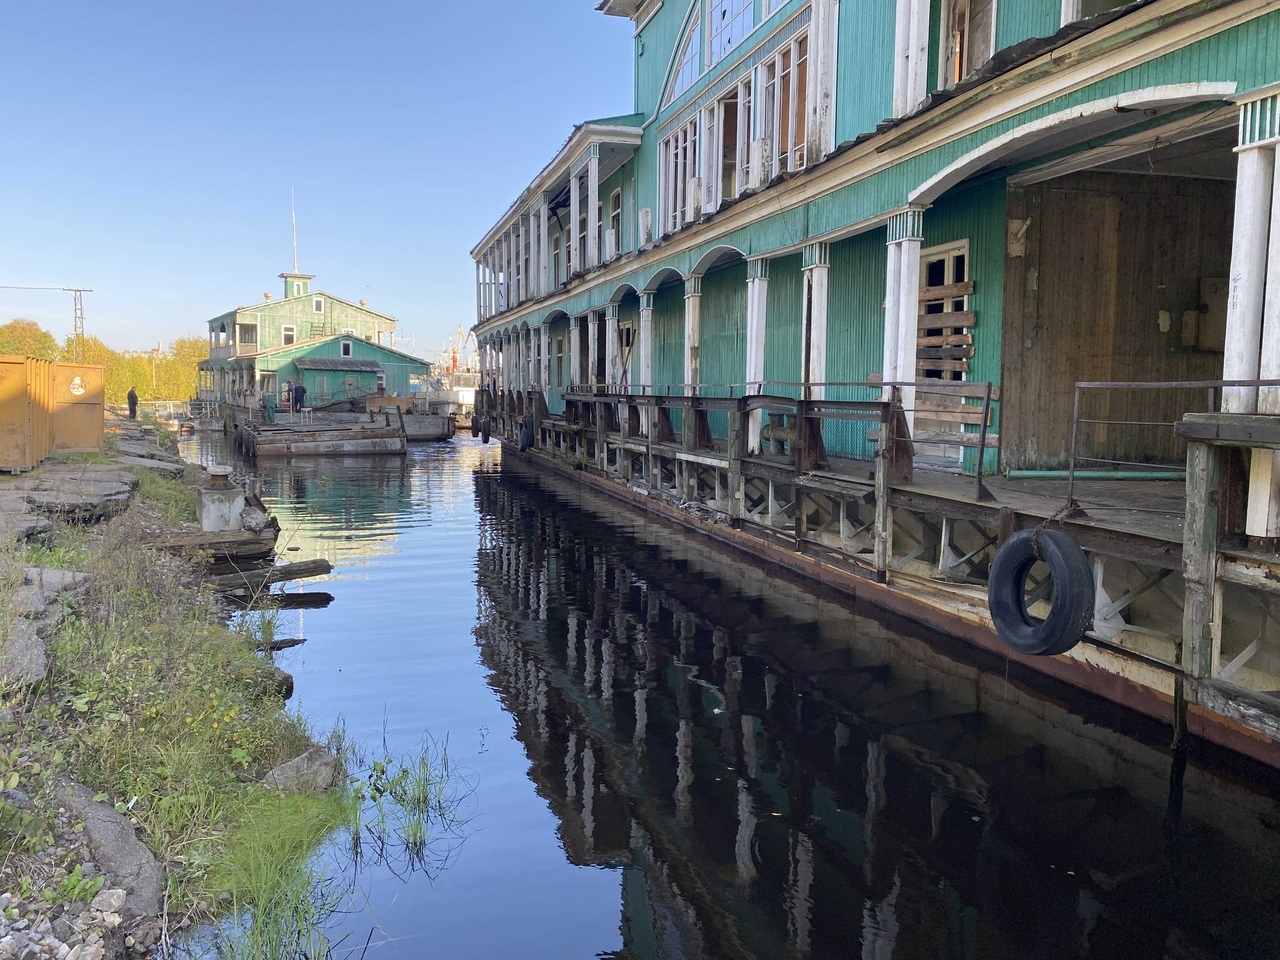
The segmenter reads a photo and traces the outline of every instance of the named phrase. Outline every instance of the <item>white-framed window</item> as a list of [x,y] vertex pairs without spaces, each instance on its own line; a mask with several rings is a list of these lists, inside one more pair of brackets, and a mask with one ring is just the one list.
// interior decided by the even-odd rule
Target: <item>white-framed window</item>
[[769,177],[804,169],[806,164],[808,47],[807,35],[801,34],[778,50],[774,56],[762,65],[763,91],[762,113],[763,135],[769,142],[771,149]]
[[708,108],[705,129],[707,164],[704,173],[707,184],[707,200],[711,210],[717,209],[724,201],[739,197],[748,186],[750,173],[750,150],[752,139],[752,81],[749,75],[742,79],[732,91]]
[[299,281],[294,281],[293,286],[293,296],[302,296],[306,291],[303,283]]
[[713,65],[721,59],[749,33],[754,25],[754,0],[711,0],[708,16],[710,51],[709,63]]
[[939,88],[952,88],[991,59],[995,49],[996,0],[944,0],[941,12],[941,25],[939,47]]
[[324,302],[322,297],[315,297],[313,300],[313,312],[319,313],[323,313],[324,309]]
[[602,201],[597,203],[596,220],[597,218],[597,255],[598,261],[603,262],[605,258],[606,247],[605,240],[606,223],[604,215],[604,205]]
[[258,342],[258,328],[257,324],[243,324],[237,324],[238,330],[238,343],[242,345],[256,345]]
[[700,74],[701,34],[701,9],[695,13],[695,19],[685,36],[685,41],[680,54],[668,99],[668,104],[690,87]]
[[290,345],[296,343],[296,328],[292,325],[283,325],[281,329],[282,333],[282,345]]
[[381,371],[376,374],[376,385],[378,393],[385,393],[386,387],[386,373]]
[[561,387],[565,386],[564,372],[565,350],[565,341],[563,337],[559,337],[555,339],[555,382],[556,386]]
[[662,142],[660,153],[660,189],[662,220],[662,233],[668,234],[681,228],[688,220],[688,190],[699,169],[698,138],[699,119],[695,117]]
[[609,228],[613,233],[615,248],[615,255],[622,253],[622,191],[619,187],[610,194]]
[[559,287],[562,282],[561,243],[561,238],[560,234],[556,234],[551,241],[551,261],[552,281],[553,287]]
[[765,15],[766,17],[770,16],[784,5],[788,0],[765,0],[764,5]]
[[345,340],[341,342],[341,357],[348,358],[352,356],[352,342]]
[[587,261],[586,252],[587,246],[588,224],[588,216],[583,212],[579,217],[578,230],[578,241],[574,259],[579,271],[585,268]]

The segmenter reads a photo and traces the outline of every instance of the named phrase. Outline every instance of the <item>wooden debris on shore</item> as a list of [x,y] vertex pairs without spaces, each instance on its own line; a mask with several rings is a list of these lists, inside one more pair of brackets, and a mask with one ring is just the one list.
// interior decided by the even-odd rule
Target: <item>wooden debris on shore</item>
[[328,560],[316,559],[272,566],[254,570],[246,570],[208,578],[203,582],[221,592],[240,591],[259,591],[271,584],[326,575],[332,571],[333,565]]
[[280,651],[293,648],[301,645],[306,642],[306,638],[286,638],[275,640],[265,640],[257,644],[257,651],[272,654]]
[[273,552],[279,532],[271,526],[257,532],[249,530],[222,532],[189,531],[159,533],[149,541],[155,548],[186,555],[208,552],[216,559],[236,562],[265,559]]

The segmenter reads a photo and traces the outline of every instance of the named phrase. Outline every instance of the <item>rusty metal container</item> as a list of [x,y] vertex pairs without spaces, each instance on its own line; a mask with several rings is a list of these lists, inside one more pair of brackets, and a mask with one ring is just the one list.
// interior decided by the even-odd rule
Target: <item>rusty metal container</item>
[[104,368],[100,366],[59,362],[55,365],[53,386],[54,406],[52,451],[66,453],[102,452],[103,447],[104,421]]
[[16,356],[0,356],[0,470],[14,472],[32,469],[52,452],[101,452],[103,440],[103,398],[104,372],[102,367],[79,364],[63,364],[48,360]]

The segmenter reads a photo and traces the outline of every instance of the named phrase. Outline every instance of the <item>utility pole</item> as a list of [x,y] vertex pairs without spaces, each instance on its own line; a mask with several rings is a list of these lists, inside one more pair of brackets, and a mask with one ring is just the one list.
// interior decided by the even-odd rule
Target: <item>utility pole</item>
[[82,294],[86,292],[93,292],[92,288],[79,288],[50,286],[0,285],[0,289],[29,290],[47,290],[73,293],[73,334],[74,338],[73,351],[73,358],[76,363],[83,362],[84,350],[83,344],[85,331],[85,324]]

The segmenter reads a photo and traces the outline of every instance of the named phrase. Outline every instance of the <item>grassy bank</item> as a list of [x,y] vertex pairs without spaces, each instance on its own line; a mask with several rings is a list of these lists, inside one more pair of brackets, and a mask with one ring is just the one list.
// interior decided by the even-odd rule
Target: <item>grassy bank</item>
[[[213,594],[199,586],[199,566],[147,548],[150,532],[195,519],[194,478],[200,474],[192,468],[185,479],[166,479],[144,469],[128,512],[95,528],[60,525],[44,544],[0,544],[0,609],[9,621],[24,566],[51,566],[90,573],[87,591],[72,602],[62,626],[46,641],[50,667],[46,682],[36,690],[0,688],[1,786],[22,791],[34,800],[34,812],[0,800],[0,832],[5,850],[0,885],[53,893],[67,886],[75,864],[37,856],[41,850],[67,850],[56,835],[56,784],[71,776],[98,791],[135,821],[145,842],[169,872],[169,926],[248,904],[275,904],[315,885],[306,864],[324,837],[350,819],[350,791],[286,797],[256,783],[267,770],[304,752],[314,740],[301,717],[285,708],[269,666],[257,652],[253,618],[229,629]],[[256,922],[237,932],[241,939],[258,935]],[[298,956],[281,945],[283,952],[256,952],[257,956]]]

